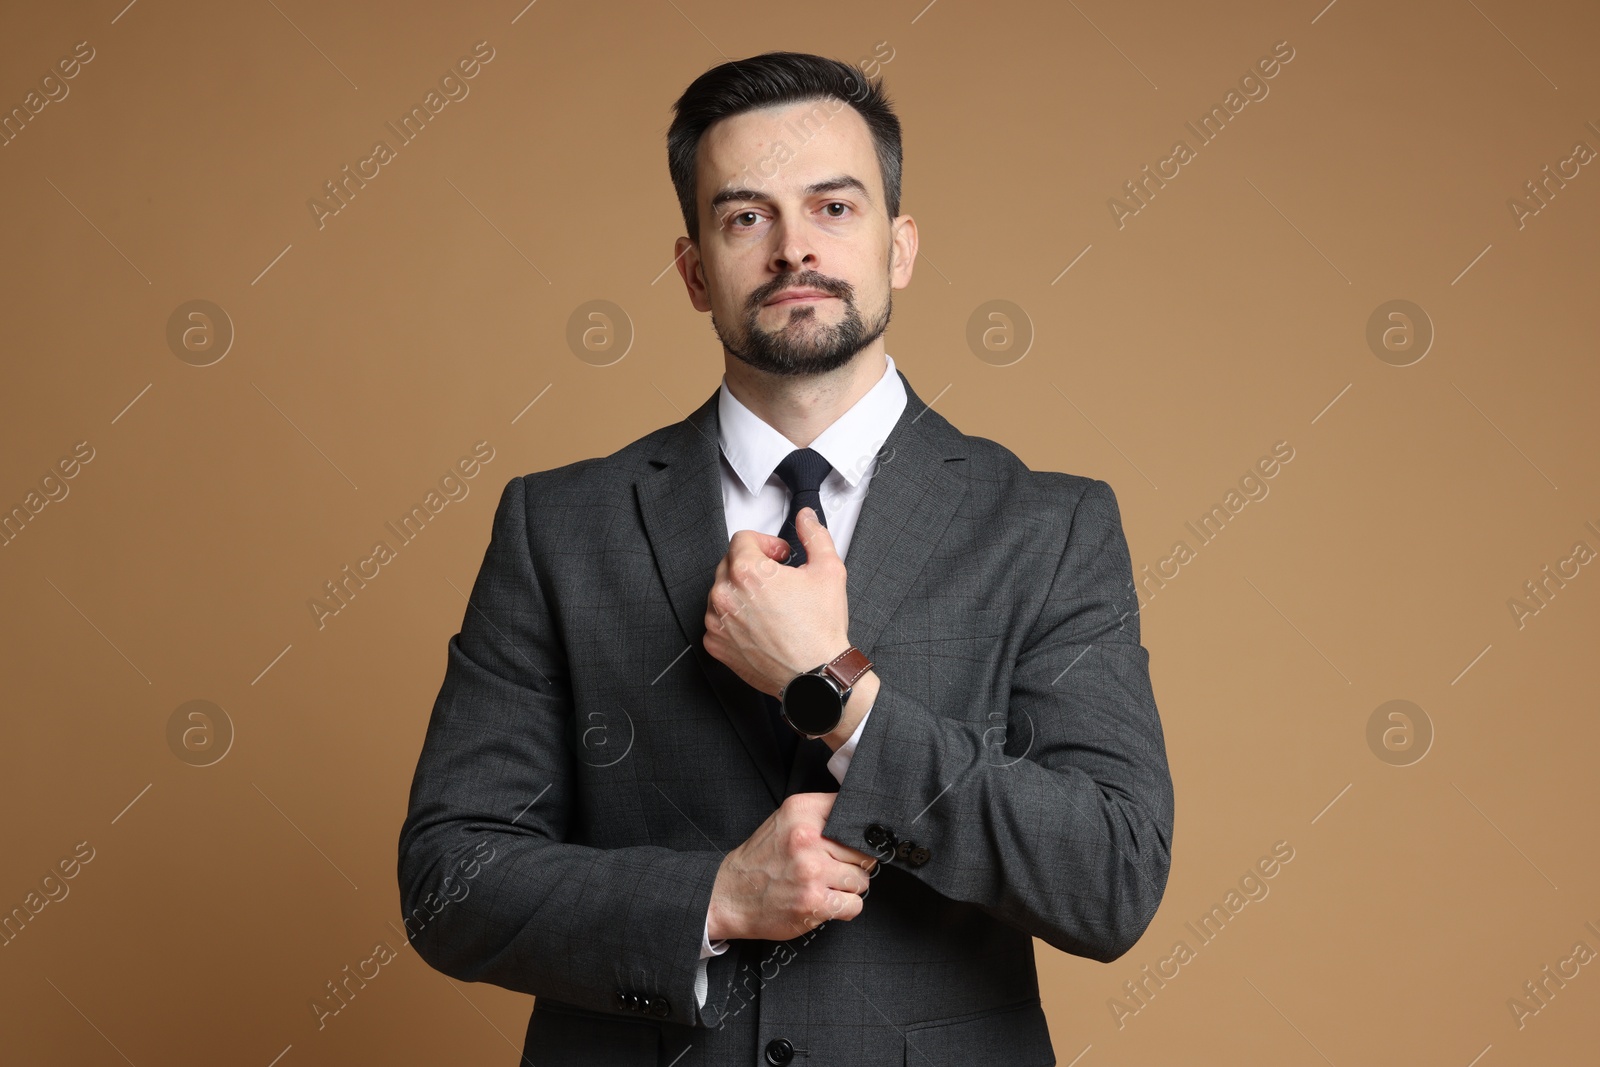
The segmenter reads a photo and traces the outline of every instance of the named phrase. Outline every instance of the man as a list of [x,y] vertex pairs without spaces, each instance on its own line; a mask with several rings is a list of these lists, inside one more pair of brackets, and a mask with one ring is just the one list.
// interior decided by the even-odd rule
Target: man
[[401,900],[418,954],[444,973],[535,995],[523,1056],[531,1064],[1050,1064],[1056,1062],[1039,997],[1031,937],[1078,955],[1111,962],[1138,941],[1161,899],[1169,868],[1174,801],[1118,507],[1106,482],[1027,468],[999,443],[961,434],[918,395],[883,347],[893,290],[908,286],[918,242],[915,221],[900,212],[900,126],[879,84],[863,83],[850,66],[814,56],[772,53],[712,68],[683,93],[669,135],[669,162],[688,228],[676,261],[695,309],[708,312],[725,354],[722,386],[689,416],[608,455],[510,481],[429,724],[399,842]]

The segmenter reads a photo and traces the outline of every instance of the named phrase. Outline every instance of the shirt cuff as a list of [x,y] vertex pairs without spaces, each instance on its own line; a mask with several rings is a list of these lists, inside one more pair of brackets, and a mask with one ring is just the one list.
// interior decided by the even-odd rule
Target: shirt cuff
[[836,750],[827,762],[827,768],[837,781],[842,785],[861,734],[873,710],[869,708],[847,741]]
[[709,908],[708,911],[699,958],[704,960],[716,955],[720,955],[727,950],[729,943],[726,939],[720,940],[714,944],[709,939]]
[[699,960],[697,964],[695,982],[695,994],[698,1007],[704,1007],[708,993],[707,959],[727,951],[729,945],[728,940],[724,939],[712,944],[709,939],[709,908],[708,910]]

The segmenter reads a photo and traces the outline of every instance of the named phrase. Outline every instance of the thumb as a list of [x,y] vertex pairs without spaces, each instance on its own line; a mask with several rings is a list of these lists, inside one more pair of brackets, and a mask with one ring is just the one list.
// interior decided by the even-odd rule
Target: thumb
[[836,549],[831,534],[817,517],[814,509],[808,506],[801,509],[796,520],[796,533],[805,549],[808,561],[814,558],[820,553],[824,555],[836,555]]

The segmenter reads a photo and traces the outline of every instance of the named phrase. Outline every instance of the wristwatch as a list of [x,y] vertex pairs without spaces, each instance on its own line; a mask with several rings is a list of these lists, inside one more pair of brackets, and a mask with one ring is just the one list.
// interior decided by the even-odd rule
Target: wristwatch
[[857,680],[873,665],[863,652],[852,645],[833,659],[790,680],[779,693],[782,719],[800,735],[809,739],[819,738],[835,729],[841,720],[844,707]]

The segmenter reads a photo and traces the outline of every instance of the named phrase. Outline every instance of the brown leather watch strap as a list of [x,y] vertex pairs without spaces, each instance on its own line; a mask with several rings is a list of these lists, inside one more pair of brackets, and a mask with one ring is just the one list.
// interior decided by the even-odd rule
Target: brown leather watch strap
[[842,692],[847,692],[861,676],[874,666],[866,655],[853,645],[823,666],[823,671],[838,684]]

